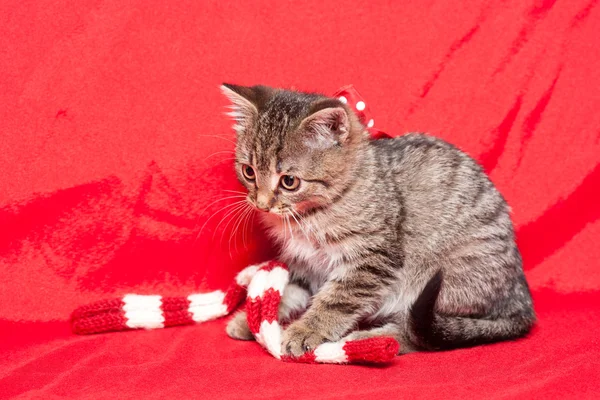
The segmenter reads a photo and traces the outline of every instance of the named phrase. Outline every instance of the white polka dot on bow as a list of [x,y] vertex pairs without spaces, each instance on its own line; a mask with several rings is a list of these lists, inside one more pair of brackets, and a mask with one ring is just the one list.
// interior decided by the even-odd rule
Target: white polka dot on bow
[[372,128],[374,125],[374,120],[372,119],[371,118],[368,122],[367,126],[368,128]]
[[358,101],[356,104],[356,108],[358,111],[362,111],[366,108],[366,104],[362,101]]
[[348,101],[346,97],[342,96],[340,96],[339,99],[342,103],[347,104]]

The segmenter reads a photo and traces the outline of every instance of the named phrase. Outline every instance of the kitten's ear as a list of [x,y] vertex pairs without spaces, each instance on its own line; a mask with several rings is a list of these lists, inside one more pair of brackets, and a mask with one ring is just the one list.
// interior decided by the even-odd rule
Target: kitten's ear
[[251,125],[254,120],[258,117],[259,110],[263,108],[271,95],[272,89],[264,86],[259,86],[247,87],[224,83],[221,86],[222,93],[232,102],[231,108],[232,112],[226,113],[236,121],[234,128],[239,134]]
[[310,146],[324,148],[343,143],[347,140],[350,130],[348,114],[340,102],[332,99],[328,99],[314,104],[311,108],[311,114],[302,121],[300,127],[305,133],[307,142]]

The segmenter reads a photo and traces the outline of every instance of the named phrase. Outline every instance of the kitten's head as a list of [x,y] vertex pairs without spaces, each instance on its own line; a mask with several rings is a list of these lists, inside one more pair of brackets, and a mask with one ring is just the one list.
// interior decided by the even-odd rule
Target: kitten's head
[[319,95],[259,86],[247,87],[224,84],[222,90],[232,103],[230,116],[234,118],[237,135],[236,154],[236,170],[239,181],[248,189],[248,200],[258,209],[274,215],[285,215],[294,212],[300,214],[328,206],[340,196],[354,178],[356,161],[366,137],[363,127],[351,110],[338,100]]

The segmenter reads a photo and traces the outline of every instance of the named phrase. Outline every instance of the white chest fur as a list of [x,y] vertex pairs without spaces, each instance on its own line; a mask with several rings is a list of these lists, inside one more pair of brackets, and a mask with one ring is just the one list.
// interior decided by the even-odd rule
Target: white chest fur
[[339,273],[339,267],[343,259],[343,249],[339,246],[320,242],[314,237],[310,237],[306,234],[306,230],[301,230],[298,226],[294,226],[291,230],[277,229],[276,227],[270,231],[274,237],[281,245],[282,252],[281,255],[282,261],[286,262],[301,275],[305,277],[310,284],[313,290],[316,290],[335,272]]
[[343,259],[342,249],[335,245],[319,244],[315,240],[310,240],[301,233],[300,234],[286,240],[283,246],[283,256],[288,259],[293,259],[302,264],[316,275],[328,275],[338,267]]
[[[355,260],[359,258],[355,252],[357,245],[351,240],[342,241],[337,244],[329,244],[320,242],[314,237],[308,238],[305,232],[296,227],[292,228],[292,233],[288,230],[284,231],[283,227],[273,227],[271,233],[281,245],[282,250],[281,259],[305,277],[310,285],[313,293],[318,292],[320,288],[328,279],[343,276],[349,265],[343,265],[344,260]],[[410,282],[410,276],[402,276],[405,271],[399,269],[399,280],[389,287],[383,288],[381,293],[382,297],[380,306],[367,319],[372,320],[383,319],[387,316],[402,311],[406,312],[415,299],[419,292],[406,283]]]

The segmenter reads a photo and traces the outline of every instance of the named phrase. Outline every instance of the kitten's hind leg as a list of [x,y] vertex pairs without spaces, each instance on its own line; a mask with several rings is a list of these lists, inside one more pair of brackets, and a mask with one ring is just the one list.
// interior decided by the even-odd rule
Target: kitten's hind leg
[[234,339],[239,340],[254,340],[254,337],[248,326],[247,320],[247,316],[245,311],[240,311],[235,314],[231,320],[227,323],[226,332],[228,336]]
[[411,345],[409,341],[405,337],[403,328],[398,323],[388,323],[382,326],[365,330],[361,330],[352,332],[342,339],[343,341],[358,340],[385,336],[392,337],[398,341],[400,345],[399,354],[405,354],[417,351],[415,347]]

